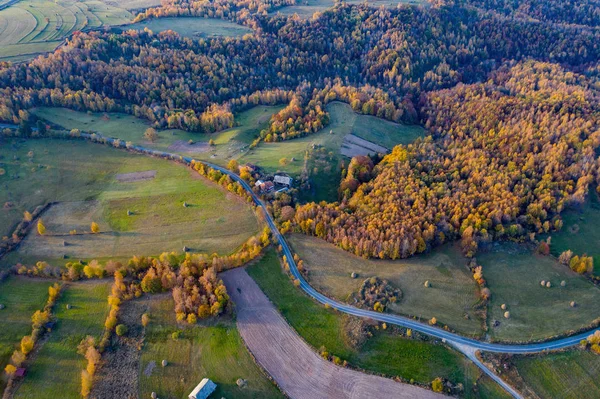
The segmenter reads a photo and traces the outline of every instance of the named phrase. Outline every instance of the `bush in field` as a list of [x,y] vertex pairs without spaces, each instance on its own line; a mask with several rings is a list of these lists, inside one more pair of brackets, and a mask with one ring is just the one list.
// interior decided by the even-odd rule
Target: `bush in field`
[[44,225],[42,220],[40,219],[37,224],[37,230],[39,234],[39,235],[43,235],[46,233],[46,229],[45,225]]
[[562,252],[559,257],[559,262],[564,265],[569,265],[572,257],[573,257],[573,253],[571,250],[567,250]]
[[90,229],[92,233],[96,234],[97,233],[100,231],[99,226],[96,222],[92,222],[91,225]]
[[158,141],[159,136],[157,132],[154,128],[148,128],[144,133],[144,138],[152,143],[154,143],[157,139]]
[[143,327],[145,327],[149,324],[150,320],[150,318],[148,314],[146,313],[144,313],[141,318],[141,322]]
[[128,330],[127,326],[124,325],[124,324],[120,324],[116,327],[115,331],[118,336],[122,336],[126,334],[127,334]]

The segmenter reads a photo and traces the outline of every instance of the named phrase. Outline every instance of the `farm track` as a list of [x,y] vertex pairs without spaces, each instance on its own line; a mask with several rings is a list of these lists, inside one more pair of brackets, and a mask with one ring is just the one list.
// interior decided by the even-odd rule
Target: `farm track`
[[220,274],[236,306],[237,323],[238,329],[247,346],[258,362],[274,379],[280,387],[290,398],[299,399],[328,398],[363,398],[367,397],[388,398],[440,398],[444,396],[417,386],[399,383],[389,379],[340,367],[318,356],[309,346],[289,325],[243,268],[237,268]]

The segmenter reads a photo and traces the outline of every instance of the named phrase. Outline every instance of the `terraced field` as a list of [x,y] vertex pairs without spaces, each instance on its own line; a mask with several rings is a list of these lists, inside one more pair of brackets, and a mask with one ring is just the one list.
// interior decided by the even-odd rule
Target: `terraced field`
[[66,38],[74,32],[82,30],[126,23],[131,20],[132,14],[121,6],[110,4],[97,0],[86,0],[79,2],[68,0],[57,0],[56,2],[44,0],[25,0],[12,5],[5,9],[0,11],[0,60],[20,61],[34,56],[40,53],[53,50]]

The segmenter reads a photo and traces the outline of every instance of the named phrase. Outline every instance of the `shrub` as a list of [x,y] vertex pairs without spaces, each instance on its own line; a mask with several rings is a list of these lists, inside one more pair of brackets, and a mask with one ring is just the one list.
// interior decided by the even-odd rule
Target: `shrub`
[[87,370],[82,370],[81,376],[82,382],[81,395],[84,397],[88,397],[89,394],[91,390],[92,384],[92,376],[89,374]]
[[128,331],[128,327],[123,324],[118,324],[115,331],[118,336],[122,336],[126,334]]
[[12,376],[16,371],[16,367],[11,364],[8,364],[5,368],[4,370],[7,375]]
[[21,343],[21,352],[25,355],[29,354],[33,349],[34,345],[34,342],[31,336],[27,335],[22,338]]
[[176,340],[180,338],[182,334],[181,331],[176,331],[171,334],[172,339]]
[[430,325],[434,325],[437,324],[437,319],[434,317],[433,316],[429,322]]
[[441,378],[439,377],[432,381],[431,386],[433,391],[436,392],[442,392],[443,390],[443,382]]
[[91,225],[90,229],[92,233],[96,234],[97,233],[100,231],[99,226],[96,222],[92,222]]
[[37,225],[37,230],[39,234],[40,235],[44,235],[46,232],[46,228],[41,219],[39,219]]
[[196,324],[197,320],[197,318],[195,314],[191,313],[187,316],[187,323],[190,324]]
[[144,313],[141,318],[141,322],[143,327],[145,327],[149,324],[150,320],[150,318],[148,314],[146,313]]

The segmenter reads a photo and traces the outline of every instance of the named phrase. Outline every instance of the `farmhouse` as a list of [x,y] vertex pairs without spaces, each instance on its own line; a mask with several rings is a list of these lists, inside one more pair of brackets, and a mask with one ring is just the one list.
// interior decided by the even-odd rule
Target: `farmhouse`
[[262,193],[267,193],[273,191],[274,187],[274,183],[271,181],[256,180],[255,186],[259,188]]
[[214,382],[207,378],[204,378],[189,395],[189,399],[205,399],[209,397],[211,393],[213,393],[217,386]]
[[274,182],[277,184],[283,185],[291,188],[293,179],[290,176],[282,174],[280,174],[274,176]]

